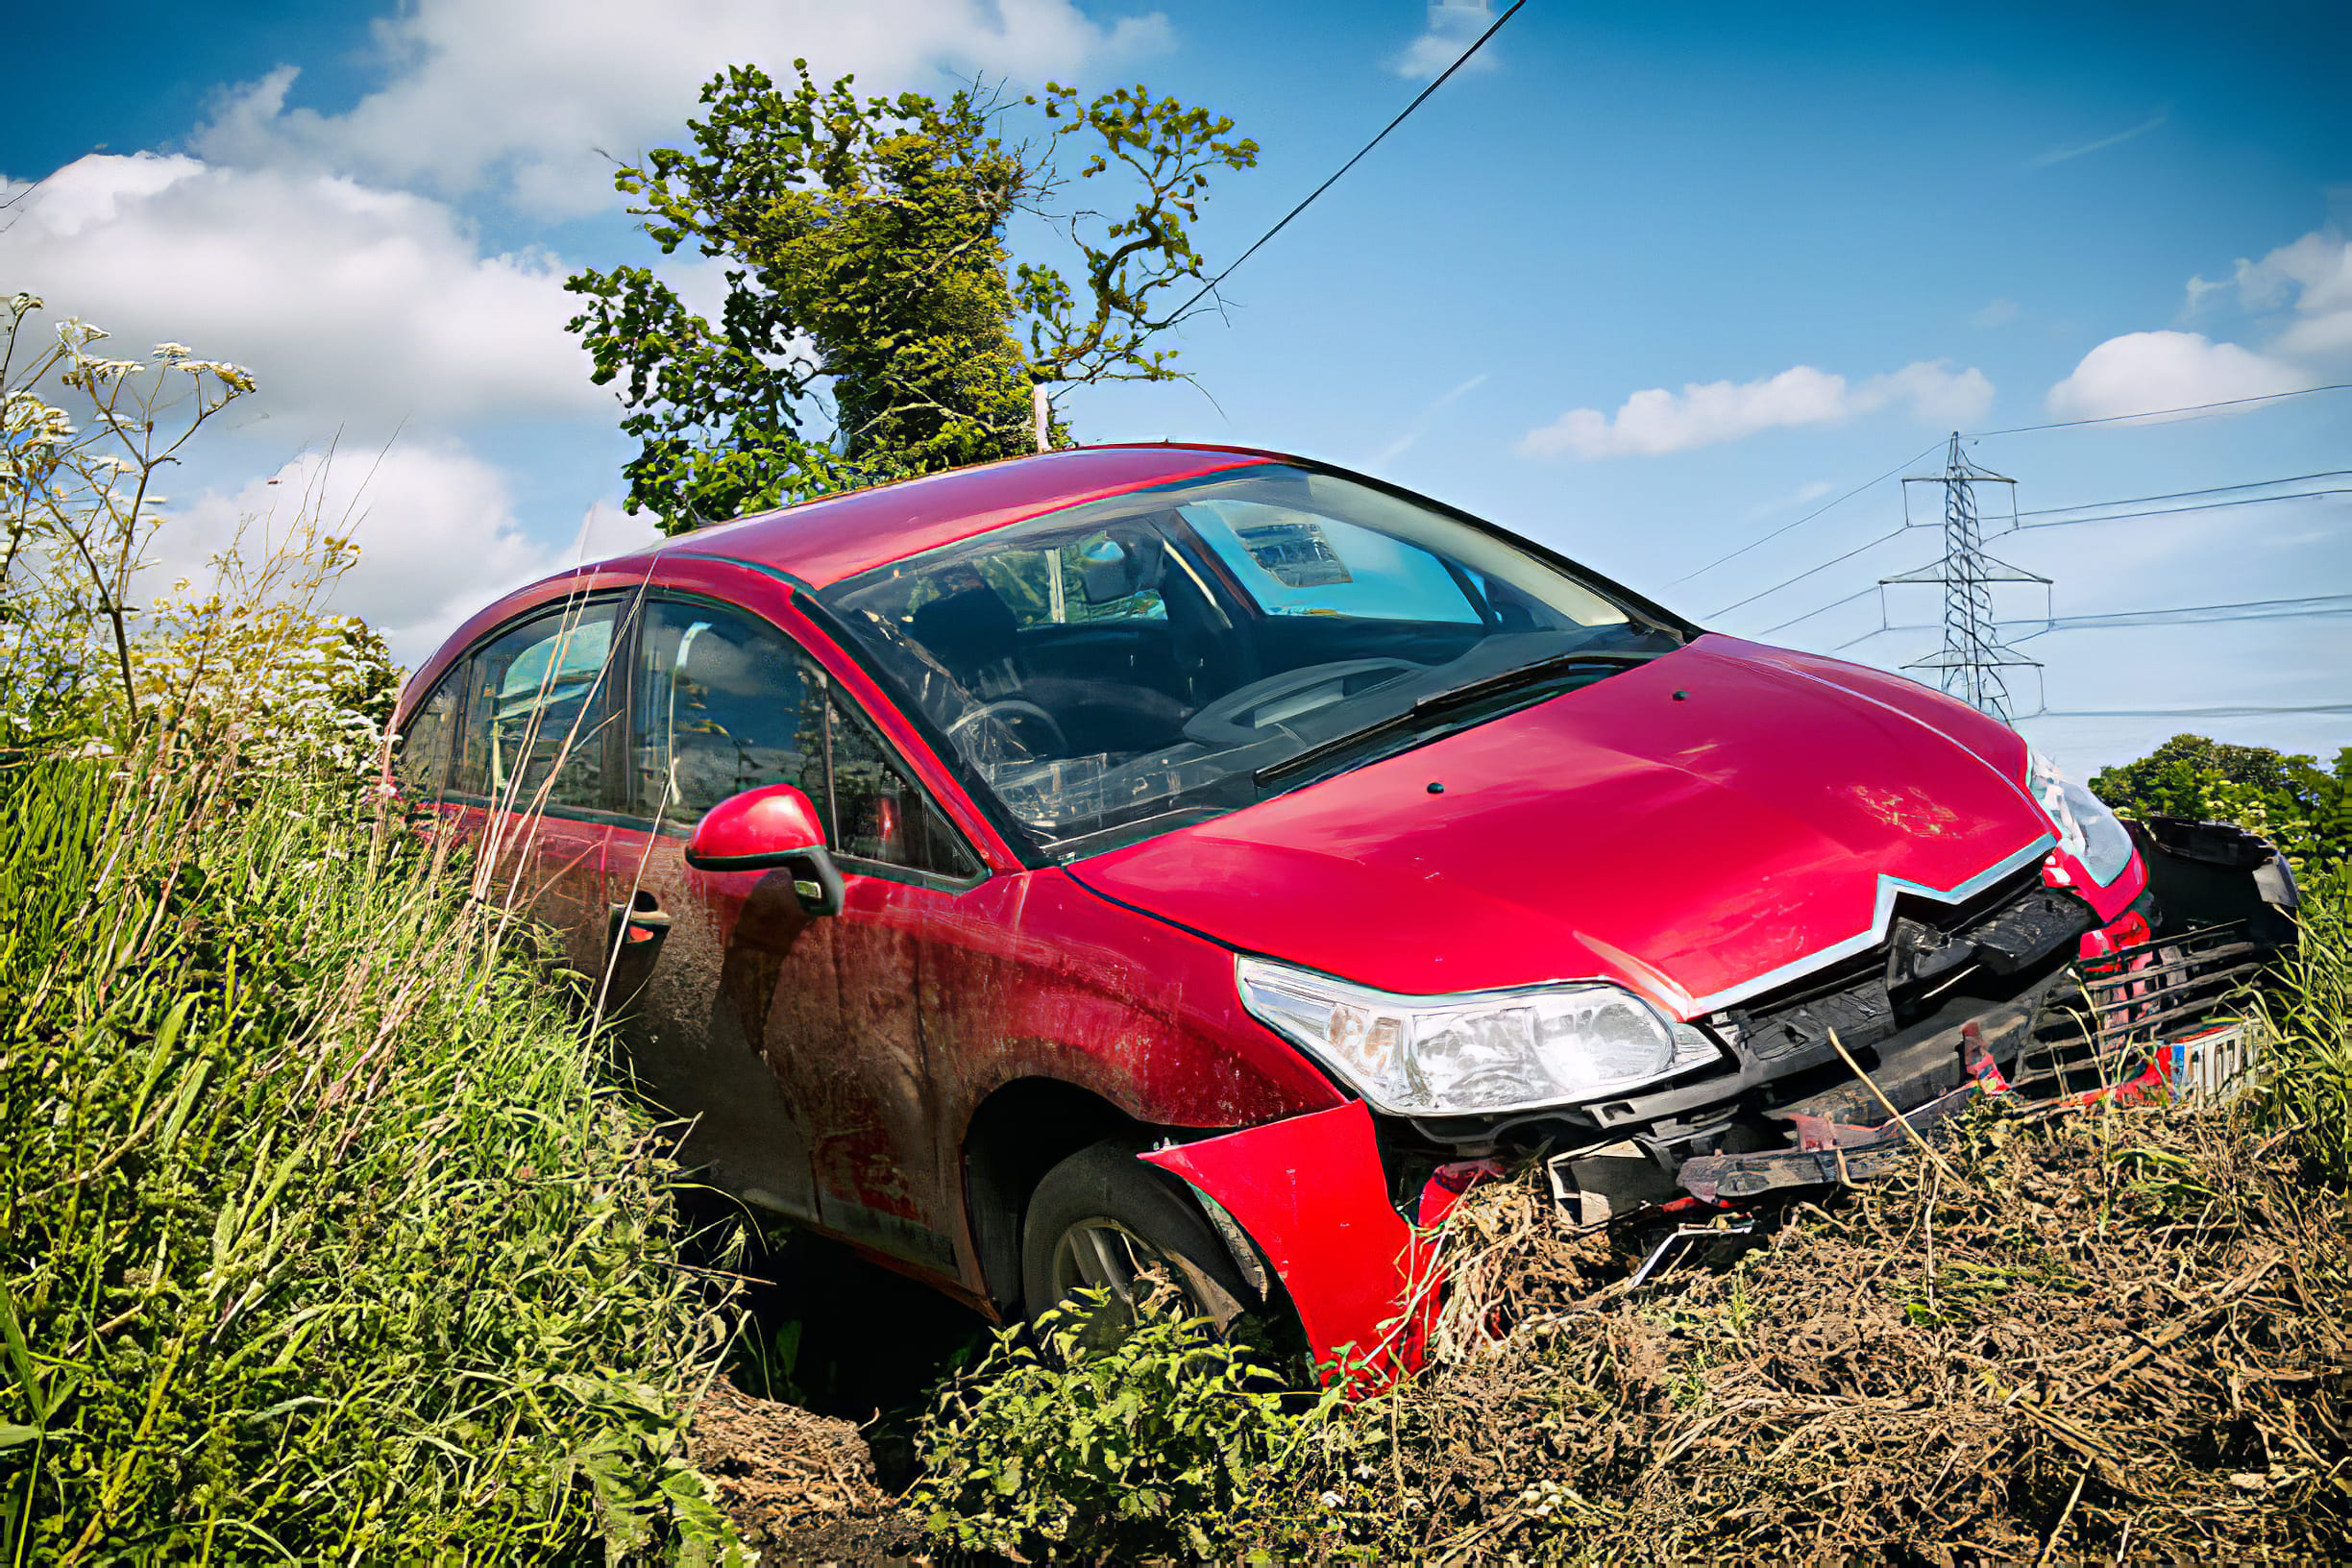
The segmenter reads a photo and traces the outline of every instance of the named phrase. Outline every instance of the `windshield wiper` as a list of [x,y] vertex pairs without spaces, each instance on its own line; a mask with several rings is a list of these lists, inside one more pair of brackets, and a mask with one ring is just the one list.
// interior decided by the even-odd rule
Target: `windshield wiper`
[[1629,667],[1648,662],[1668,650],[1579,650],[1557,655],[1482,677],[1417,699],[1409,711],[1413,717],[1424,717],[1467,706],[1500,693],[1545,682],[1580,665],[1608,664]]
[[1516,690],[1545,684],[1580,667],[1600,664],[1628,667],[1643,664],[1674,649],[1633,650],[1585,650],[1563,653],[1482,677],[1417,699],[1409,709],[1326,740],[1253,772],[1253,783],[1262,786],[1312,768],[1334,756],[1386,734],[1412,731],[1433,717],[1465,708]]

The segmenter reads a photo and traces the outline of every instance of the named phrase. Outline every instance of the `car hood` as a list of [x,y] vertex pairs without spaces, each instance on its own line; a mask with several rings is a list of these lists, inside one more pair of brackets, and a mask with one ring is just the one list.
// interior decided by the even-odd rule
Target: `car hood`
[[1898,676],[1711,635],[1640,668],[1252,807],[1071,865],[1070,872],[1092,890],[1235,946],[1399,993],[1435,994],[1556,980],[1602,978],[1635,987],[1684,1018],[1708,1012],[1880,939],[1899,891],[1963,898],[2029,863],[2055,842],[2050,823],[2021,789],[2024,743],[1995,721]]

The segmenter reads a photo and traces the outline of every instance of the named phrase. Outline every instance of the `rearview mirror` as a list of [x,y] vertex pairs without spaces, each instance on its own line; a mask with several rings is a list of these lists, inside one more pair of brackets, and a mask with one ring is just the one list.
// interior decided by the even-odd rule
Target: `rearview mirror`
[[705,814],[694,830],[683,852],[686,863],[698,870],[724,872],[784,869],[792,878],[795,893],[804,912],[812,917],[839,914],[846,894],[843,878],[825,847],[823,828],[808,796],[796,786],[777,783],[724,799]]
[[1144,538],[1123,538],[1106,531],[1091,536],[1077,547],[1075,556],[1083,598],[1088,604],[1101,604],[1126,599],[1157,584],[1157,551]]

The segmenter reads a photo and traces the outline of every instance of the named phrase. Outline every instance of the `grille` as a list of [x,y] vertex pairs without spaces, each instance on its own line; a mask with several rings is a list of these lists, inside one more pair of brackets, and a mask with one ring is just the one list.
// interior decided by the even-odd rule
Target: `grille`
[[[1752,998],[1715,1017],[1734,1029],[1756,1058],[1769,1062],[1785,1060],[1824,1041],[1832,1028],[1850,1049],[1876,1044],[1929,1010],[1932,999],[1965,977],[1990,968],[2006,975],[2020,967],[1997,961],[1988,942],[1974,958],[1922,978],[1891,977],[1887,941],[1867,950]],[[1931,943],[1983,930],[2009,941],[2014,928],[2028,925],[2047,936],[2070,938],[2092,922],[2088,907],[2052,924],[2058,906],[2042,907],[2052,896],[2042,885],[2038,863],[2023,869],[1971,898],[1953,906],[1912,896],[1898,897],[1892,933],[1909,926]],[[2039,967],[2050,948],[2030,961]]]

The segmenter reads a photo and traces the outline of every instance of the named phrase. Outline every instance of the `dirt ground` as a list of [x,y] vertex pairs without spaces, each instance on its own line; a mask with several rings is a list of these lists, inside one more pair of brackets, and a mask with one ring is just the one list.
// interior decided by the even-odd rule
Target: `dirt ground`
[[704,1398],[689,1434],[693,1463],[714,1482],[720,1504],[765,1563],[864,1562],[918,1556],[921,1533],[876,1482],[873,1457],[853,1423],[747,1395],[723,1377]]

